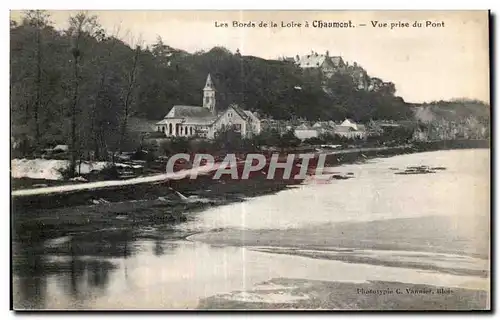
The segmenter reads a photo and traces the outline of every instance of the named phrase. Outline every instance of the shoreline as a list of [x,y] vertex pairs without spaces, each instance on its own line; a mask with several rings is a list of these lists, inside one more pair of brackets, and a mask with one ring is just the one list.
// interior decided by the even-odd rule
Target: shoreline
[[[121,186],[117,188],[106,188],[58,194],[13,197],[11,207],[14,233],[12,238],[30,242],[37,242],[81,231],[95,231],[111,226],[118,226],[133,229],[161,224],[174,224],[185,221],[189,214],[211,207],[244,201],[248,198],[272,194],[303,183],[303,180],[285,179],[269,180],[262,174],[252,176],[246,180],[232,180],[229,175],[224,175],[219,179],[212,179],[213,172],[193,179],[172,180]],[[361,163],[368,159],[388,157],[396,155],[430,151],[417,145],[380,150],[353,150],[349,153],[332,153],[327,156],[324,167],[333,167],[345,164]],[[128,219],[118,220],[117,217],[123,216],[126,211]],[[186,198],[180,198],[179,193]]]

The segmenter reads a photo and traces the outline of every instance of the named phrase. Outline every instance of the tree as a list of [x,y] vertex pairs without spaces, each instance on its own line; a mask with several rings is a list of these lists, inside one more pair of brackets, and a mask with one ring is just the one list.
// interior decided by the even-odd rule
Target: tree
[[[35,130],[35,145],[38,146],[40,141],[40,131],[39,114],[42,107],[42,71],[43,67],[42,63],[43,49],[43,37],[42,33],[43,29],[50,25],[49,15],[46,11],[40,10],[27,10],[23,18],[23,24],[31,27],[34,33],[35,48],[33,48],[35,57],[35,61],[34,65],[35,69],[35,97],[33,107],[33,114]],[[11,24],[11,27],[16,25]]]
[[279,147],[283,149],[286,148],[299,146],[301,142],[299,138],[296,137],[294,132],[293,130],[289,130],[283,134],[278,144]]
[[77,145],[77,115],[78,111],[79,89],[81,80],[80,73],[80,62],[82,58],[82,44],[84,37],[92,35],[96,29],[97,25],[97,17],[93,16],[87,16],[85,12],[81,12],[69,18],[69,24],[70,26],[68,32],[72,40],[71,52],[73,65],[73,77],[71,106],[70,110],[71,116],[71,131],[70,135],[71,147],[71,156],[69,170],[70,174],[74,175],[76,167],[76,162],[79,155],[80,148]]
[[131,95],[136,81],[136,77],[138,60],[140,55],[141,49],[139,45],[137,45],[133,58],[132,66],[128,74],[128,82],[127,87],[125,91],[125,97],[123,101],[123,109],[124,107],[123,118],[121,128],[120,142],[119,144],[120,150],[122,150],[126,132],[127,128],[127,122],[129,115],[130,109]]
[[110,101],[110,98],[107,99],[103,96],[106,95],[107,79],[108,79],[109,67],[111,63],[113,51],[117,42],[113,37],[109,38],[104,37],[100,39],[103,44],[105,49],[102,55],[98,57],[98,62],[100,74],[99,75],[99,85],[95,91],[94,102],[92,106],[90,117],[91,118],[90,131],[92,144],[91,148],[93,148],[95,160],[100,158],[100,153],[103,137],[102,132],[103,127],[97,125],[98,119],[103,117],[98,117],[98,107],[107,108],[104,105],[106,100]]
[[257,146],[276,146],[278,145],[281,138],[281,137],[280,133],[276,130],[272,129],[268,130],[262,130],[259,135],[255,136],[254,139]]
[[214,141],[214,145],[220,150],[229,151],[227,150],[236,151],[240,151],[243,145],[242,140],[242,136],[240,132],[235,130],[232,126],[225,126],[218,131],[215,136]]

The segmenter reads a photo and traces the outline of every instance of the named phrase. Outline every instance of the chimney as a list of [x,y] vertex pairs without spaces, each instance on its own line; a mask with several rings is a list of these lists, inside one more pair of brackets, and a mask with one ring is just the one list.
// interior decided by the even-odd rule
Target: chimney
[[329,57],[329,52],[330,51],[326,50],[326,57]]

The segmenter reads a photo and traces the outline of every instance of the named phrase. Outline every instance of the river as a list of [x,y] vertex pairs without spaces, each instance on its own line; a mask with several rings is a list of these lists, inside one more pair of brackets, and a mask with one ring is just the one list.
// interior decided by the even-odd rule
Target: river
[[[19,309],[261,309],[481,309],[489,307],[490,150],[485,149],[426,152],[369,160],[365,163],[326,168],[325,177],[337,173],[351,175],[352,179],[326,181],[312,178],[302,185],[273,194],[189,214],[188,221],[175,227],[161,226],[111,237],[90,235],[77,241],[66,238],[46,243],[46,247],[55,246],[92,247],[97,242],[102,249],[98,254],[89,250],[75,250],[86,254],[61,255],[47,249],[43,255],[14,244],[13,292],[14,308]],[[402,175],[395,174],[407,166],[439,167],[434,173]],[[110,228],[107,232],[119,232]]]

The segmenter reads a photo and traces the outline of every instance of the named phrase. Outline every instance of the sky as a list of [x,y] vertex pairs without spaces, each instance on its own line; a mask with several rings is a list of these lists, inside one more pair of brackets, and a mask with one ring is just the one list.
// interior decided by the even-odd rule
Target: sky
[[[165,44],[191,52],[210,49],[215,46],[223,46],[234,52],[239,49],[242,55],[251,55],[269,59],[285,56],[305,55],[313,51],[324,54],[328,49],[330,56],[341,56],[350,63],[356,62],[364,68],[370,76],[393,82],[397,90],[396,94],[403,97],[407,102],[420,102],[458,98],[478,99],[489,103],[489,40],[487,11],[157,11],[86,11],[92,15],[97,15],[100,23],[110,35],[119,30],[118,37],[131,44],[152,45],[159,35]],[[68,17],[77,11],[49,11],[54,26],[59,29],[67,27]],[[345,22],[351,21],[353,28],[315,28],[311,25],[314,20]],[[274,21],[279,26],[274,28],[236,28],[232,26],[233,21],[258,23]],[[303,25],[288,28],[280,26],[282,22],[286,23],[295,22]],[[11,11],[11,18],[18,20],[21,12]],[[439,27],[425,27],[426,21],[436,22]],[[220,25],[227,21],[229,28],[215,27],[216,22]],[[372,26],[374,22],[387,23],[386,27]],[[423,23],[422,28],[412,27],[415,21]],[[309,28],[304,27],[305,21],[309,22]],[[391,29],[391,23],[400,24]],[[409,22],[409,28],[403,24]]]

